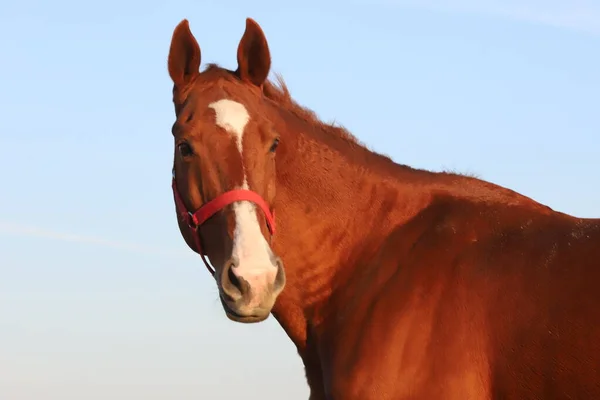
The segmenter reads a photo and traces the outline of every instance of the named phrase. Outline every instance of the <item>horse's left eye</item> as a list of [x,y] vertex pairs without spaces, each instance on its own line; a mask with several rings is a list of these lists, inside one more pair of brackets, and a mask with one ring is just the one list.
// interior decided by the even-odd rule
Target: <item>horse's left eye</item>
[[278,138],[276,138],[273,143],[272,146],[271,146],[269,151],[274,153],[277,148],[279,144],[280,139]]

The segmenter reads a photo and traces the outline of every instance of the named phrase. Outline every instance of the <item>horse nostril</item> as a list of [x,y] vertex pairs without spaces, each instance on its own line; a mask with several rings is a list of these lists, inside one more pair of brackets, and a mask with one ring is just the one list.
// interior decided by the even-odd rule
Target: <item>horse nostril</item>
[[232,269],[238,265],[234,259],[230,259],[225,265],[221,273],[222,290],[222,294],[225,300],[233,302],[238,301],[243,295],[243,283],[241,279],[236,276]]
[[235,263],[231,263],[229,266],[228,271],[228,278],[231,284],[237,289],[241,292],[241,284],[238,278],[233,272],[233,268],[235,267]]

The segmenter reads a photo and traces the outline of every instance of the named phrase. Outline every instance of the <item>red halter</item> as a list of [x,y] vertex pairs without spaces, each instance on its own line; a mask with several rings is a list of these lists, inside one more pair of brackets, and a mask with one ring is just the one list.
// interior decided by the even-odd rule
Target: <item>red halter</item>
[[187,224],[192,231],[195,243],[196,249],[192,249],[200,254],[203,261],[206,267],[213,276],[215,272],[205,259],[206,254],[202,246],[200,235],[198,228],[211,217],[216,213],[228,205],[238,201],[250,201],[257,205],[264,213],[270,234],[274,235],[275,230],[274,213],[270,209],[265,200],[257,193],[253,191],[242,189],[232,190],[224,193],[203,205],[193,213],[188,211],[177,188],[175,179],[173,176],[172,185],[177,213]]

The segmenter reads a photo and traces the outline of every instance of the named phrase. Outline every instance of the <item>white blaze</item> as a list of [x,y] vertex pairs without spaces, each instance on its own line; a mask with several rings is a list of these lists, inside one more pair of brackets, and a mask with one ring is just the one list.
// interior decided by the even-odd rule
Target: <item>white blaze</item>
[[[233,269],[234,274],[244,278],[254,288],[259,289],[272,282],[277,272],[277,267],[272,263],[271,250],[261,231],[256,212],[256,208],[253,203],[246,201],[232,203],[236,223],[234,233],[232,255],[238,262],[238,267]],[[249,115],[245,107],[240,103],[227,99],[223,99],[209,104],[216,114],[216,125],[222,128],[234,137],[243,163],[243,137],[245,128],[249,120]],[[249,189],[244,165],[242,189]]]

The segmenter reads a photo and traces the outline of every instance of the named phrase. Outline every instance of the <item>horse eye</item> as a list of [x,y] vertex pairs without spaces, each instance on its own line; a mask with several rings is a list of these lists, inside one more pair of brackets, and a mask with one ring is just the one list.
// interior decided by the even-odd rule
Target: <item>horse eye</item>
[[278,138],[276,138],[273,143],[269,151],[274,153],[277,148],[279,144],[280,139]]
[[193,154],[192,148],[191,147],[188,143],[184,142],[177,145],[178,149],[182,157],[187,157]]

